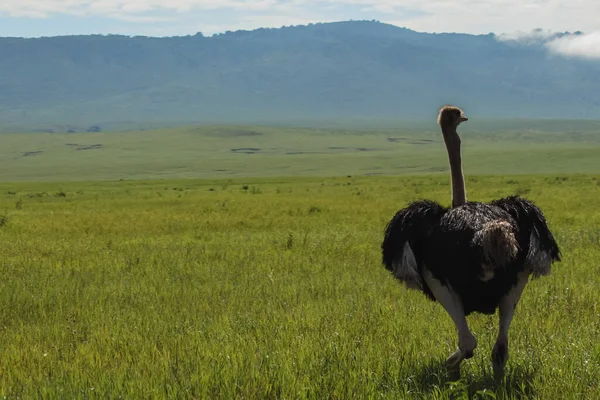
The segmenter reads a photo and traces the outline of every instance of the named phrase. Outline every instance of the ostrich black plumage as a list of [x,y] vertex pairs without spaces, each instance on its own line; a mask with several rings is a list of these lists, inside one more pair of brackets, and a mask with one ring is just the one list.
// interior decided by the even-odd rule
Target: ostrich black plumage
[[496,379],[502,378],[508,355],[508,333],[515,309],[530,276],[537,277],[549,274],[552,262],[560,260],[560,251],[542,212],[533,202],[515,195],[486,203],[467,201],[461,163],[460,138],[457,133],[458,124],[468,120],[460,108],[446,105],[439,112],[438,119],[448,153],[452,185],[452,207],[445,207],[431,200],[415,201],[396,213],[386,227],[382,248],[383,265],[410,288],[422,291],[428,298],[441,304],[455,323],[458,333],[458,348],[446,361],[449,370],[458,374],[461,361],[472,357],[478,343],[467,325],[466,316],[473,312],[492,314],[499,309],[499,331],[492,353],[492,362]]

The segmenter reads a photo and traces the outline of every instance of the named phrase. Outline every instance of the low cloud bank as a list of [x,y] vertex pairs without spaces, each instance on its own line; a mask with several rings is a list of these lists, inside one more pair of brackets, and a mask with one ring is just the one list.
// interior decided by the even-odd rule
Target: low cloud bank
[[553,52],[567,56],[579,57],[596,59],[600,60],[600,32],[594,32],[586,34],[564,36],[550,41],[545,45]]
[[562,33],[539,29],[535,29],[530,32],[517,32],[497,35],[498,40],[506,42],[513,42],[526,45],[543,45],[550,51],[557,54],[569,57],[576,57],[600,60],[600,32],[583,33],[579,32],[571,33]]

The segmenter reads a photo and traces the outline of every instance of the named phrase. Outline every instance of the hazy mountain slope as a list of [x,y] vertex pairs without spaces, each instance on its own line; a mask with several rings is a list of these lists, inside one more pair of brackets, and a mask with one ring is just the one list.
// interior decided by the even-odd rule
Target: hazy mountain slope
[[493,35],[426,34],[375,22],[345,22],[276,29],[234,32],[210,37],[200,35],[169,38],[110,36],[78,36],[32,39],[0,38],[0,122],[3,126],[26,125],[70,125],[103,124],[117,121],[150,122],[283,122],[287,120],[357,118],[419,118],[431,115],[440,104],[452,102],[462,105],[472,114],[482,116],[600,118],[600,63],[555,56],[539,45],[525,46],[498,41]]

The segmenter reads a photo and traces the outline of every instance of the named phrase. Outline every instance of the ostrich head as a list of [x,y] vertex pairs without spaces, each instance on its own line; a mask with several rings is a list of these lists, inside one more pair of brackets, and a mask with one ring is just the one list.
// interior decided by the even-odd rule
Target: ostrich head
[[468,119],[460,108],[454,106],[448,105],[441,108],[438,115],[438,124],[443,127],[447,128],[456,129],[460,123],[468,121]]

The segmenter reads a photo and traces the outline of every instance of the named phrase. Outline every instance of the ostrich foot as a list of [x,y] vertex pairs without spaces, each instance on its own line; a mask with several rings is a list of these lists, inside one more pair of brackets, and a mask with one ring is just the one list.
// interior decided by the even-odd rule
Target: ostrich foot
[[460,380],[460,365],[464,357],[463,352],[458,348],[454,353],[447,358],[446,362],[446,366],[448,377],[453,381]]
[[446,361],[446,365],[448,373],[451,378],[456,380],[460,378],[460,366],[461,362],[465,359],[469,359],[473,357],[475,348],[477,347],[477,342],[474,336],[469,333],[469,335],[465,335],[464,337],[459,339],[459,347],[453,354],[448,357]]
[[505,370],[505,366],[507,362],[509,356],[508,347],[508,343],[504,341],[498,340],[495,345],[492,352],[492,363],[494,375],[494,380],[498,383],[500,383],[504,377]]

